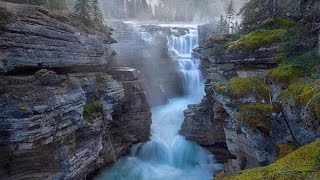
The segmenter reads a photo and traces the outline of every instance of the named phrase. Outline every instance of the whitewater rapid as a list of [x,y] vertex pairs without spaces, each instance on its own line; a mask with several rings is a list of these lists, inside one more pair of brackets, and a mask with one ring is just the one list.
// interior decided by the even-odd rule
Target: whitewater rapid
[[[183,35],[175,35],[175,33],[168,37],[168,49],[174,53],[174,58],[177,62],[178,68],[182,75],[184,83],[185,97],[179,98],[171,99],[168,104],[153,108],[152,115],[151,137],[149,142],[137,144],[132,148],[130,156],[121,159],[115,165],[108,169],[97,178],[99,180],[208,180],[212,179],[215,171],[221,169],[221,165],[215,163],[214,156],[194,142],[188,141],[183,137],[178,134],[184,119],[184,115],[183,111],[186,110],[189,104],[196,104],[200,102],[204,94],[204,82],[199,68],[200,64],[200,60],[192,58],[192,49],[198,46],[198,33],[196,28],[191,28]],[[151,37],[144,32],[143,36],[149,41]]]

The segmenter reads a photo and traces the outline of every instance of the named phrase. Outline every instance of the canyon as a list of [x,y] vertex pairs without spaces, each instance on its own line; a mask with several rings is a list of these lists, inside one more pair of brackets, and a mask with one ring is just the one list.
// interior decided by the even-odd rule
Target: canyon
[[[320,150],[318,139],[320,135],[319,93],[320,9],[313,0],[301,2],[299,6],[277,9],[279,16],[248,23],[245,18],[240,32],[223,34],[218,30],[219,23],[215,21],[199,26],[199,22],[207,21],[206,11],[199,12],[202,8],[194,9],[194,17],[190,12],[182,14],[177,11],[193,7],[193,2],[169,12],[155,12],[158,6],[166,7],[179,1],[164,1],[124,0],[120,7],[115,1],[109,1],[115,6],[108,6],[106,16],[112,18],[101,26],[86,26],[73,15],[37,6],[4,2],[0,2],[0,179],[94,179],[171,180],[186,179],[195,180],[210,179],[227,180],[251,178],[255,175],[261,179],[269,177],[283,178],[284,174],[274,174],[274,168],[288,173],[284,176],[295,177],[298,173],[301,177],[317,179],[320,175],[316,165]],[[301,169],[293,163],[295,156],[304,157]],[[144,19],[145,14],[152,13],[154,18],[165,22],[158,22],[153,19]],[[122,21],[137,18],[141,21]],[[255,13],[262,11],[260,7],[255,9]],[[198,23],[185,23],[193,19]],[[138,8],[145,10],[137,13]]]

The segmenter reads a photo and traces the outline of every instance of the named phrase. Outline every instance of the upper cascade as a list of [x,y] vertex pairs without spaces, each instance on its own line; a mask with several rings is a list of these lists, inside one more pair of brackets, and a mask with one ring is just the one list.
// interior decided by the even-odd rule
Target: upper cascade
[[180,29],[172,28],[171,29],[172,34],[169,36],[168,41],[168,46],[169,50],[173,51],[176,55],[180,57],[191,58],[192,56],[192,50],[198,46],[198,30],[193,28],[187,29],[181,32],[181,30]]

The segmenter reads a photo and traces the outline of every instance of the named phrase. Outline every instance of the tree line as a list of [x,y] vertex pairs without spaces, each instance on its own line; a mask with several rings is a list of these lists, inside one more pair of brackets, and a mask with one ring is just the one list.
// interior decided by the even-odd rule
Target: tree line
[[33,5],[42,6],[46,7],[50,9],[62,10],[66,10],[72,5],[74,5],[73,12],[85,25],[99,24],[103,24],[104,19],[103,16],[101,9],[100,10],[99,0],[77,0],[74,4],[72,1],[68,0],[5,0],[3,1],[22,4],[28,4]]

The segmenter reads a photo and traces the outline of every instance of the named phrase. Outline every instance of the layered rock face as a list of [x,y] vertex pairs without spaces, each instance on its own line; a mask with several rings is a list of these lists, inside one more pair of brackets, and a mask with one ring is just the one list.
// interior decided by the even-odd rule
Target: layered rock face
[[[2,68],[1,73],[14,73],[15,75],[4,74],[0,76],[0,135],[0,179],[83,179],[90,177],[109,164],[114,162],[120,157],[129,153],[131,146],[136,143],[147,141],[150,133],[151,113],[146,93],[142,84],[144,79],[139,71],[128,68],[121,68],[108,71],[102,71],[113,56],[113,50],[109,47],[113,41],[107,30],[103,32],[87,32],[72,23],[76,20],[39,7],[13,4],[0,2],[0,11],[10,14],[9,21],[1,19],[1,51],[4,52],[1,57]],[[42,69],[34,74],[35,70],[46,67],[56,71]]]
[[167,36],[171,34],[170,28],[168,28],[157,26],[143,26],[136,24],[128,24],[117,21],[113,21],[109,24],[114,30],[114,38],[119,42],[111,46],[117,51],[117,55],[112,63],[111,63],[113,67],[120,67],[124,66],[133,67],[143,73],[145,78],[145,85],[147,89],[150,104],[154,106],[155,105],[166,103],[169,98],[176,97],[183,94],[181,82],[182,82],[181,78],[174,60],[172,60],[169,54],[167,44]]
[[78,69],[84,66],[98,69],[105,66],[111,59],[115,52],[110,47],[110,43],[115,41],[110,36],[108,30],[104,33],[96,31],[89,33],[84,27],[76,26],[78,20],[38,7],[0,2],[0,9],[2,18],[0,28],[0,44],[1,48],[0,65],[0,73],[14,72],[21,70],[48,68],[53,68]]
[[[207,78],[206,87],[206,95],[201,104],[189,106],[189,109],[185,111],[185,121],[182,127],[181,134],[192,140],[196,141],[214,153],[220,152],[216,158],[221,162],[225,162],[225,172],[230,173],[234,173],[247,168],[267,165],[275,161],[278,157],[283,144],[300,146],[311,142],[320,136],[318,116],[313,110],[306,110],[305,105],[298,105],[294,106],[284,96],[284,90],[289,87],[282,83],[271,83],[266,77],[273,68],[277,67],[277,60],[279,53],[284,51],[284,44],[280,42],[268,45],[252,50],[235,49],[229,50],[226,49],[231,42],[237,40],[237,37],[228,35],[223,37],[217,34],[212,34],[208,39],[208,36],[198,39],[207,39],[200,43],[200,47],[194,50],[194,55],[202,60],[202,68]],[[301,44],[307,49],[317,49],[314,46],[314,38],[318,38],[318,33],[314,33],[313,39],[308,36]],[[221,146],[215,146],[215,144],[226,144],[221,157]],[[232,155],[227,155],[229,150]]]

